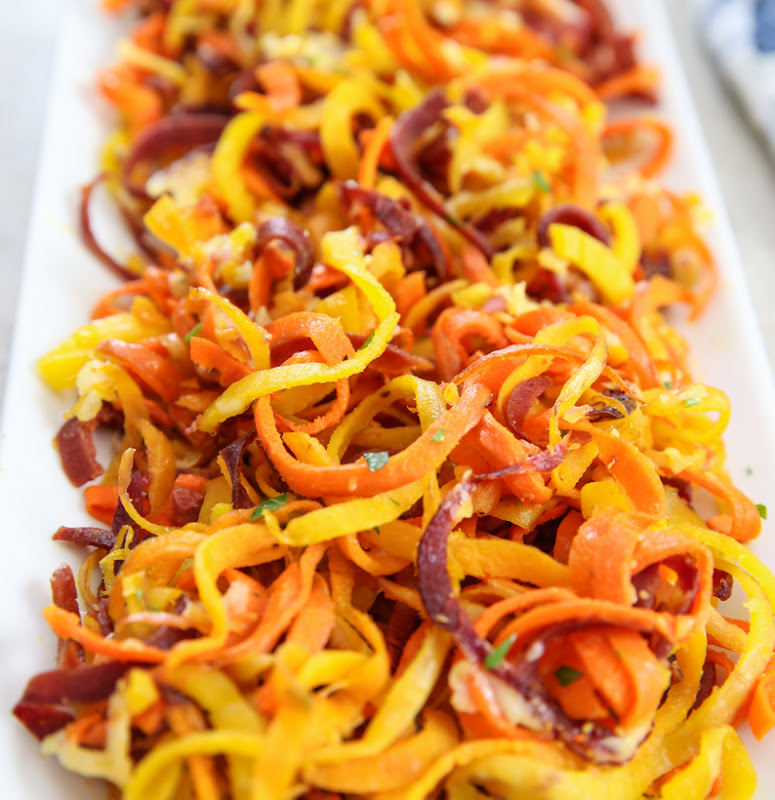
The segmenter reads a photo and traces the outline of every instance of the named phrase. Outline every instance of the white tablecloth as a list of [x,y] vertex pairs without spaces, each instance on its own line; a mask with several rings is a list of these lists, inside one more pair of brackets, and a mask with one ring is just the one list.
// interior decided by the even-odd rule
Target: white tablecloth
[[[0,387],[4,387],[5,375],[14,318],[41,131],[43,125],[50,66],[59,15],[66,0],[24,0],[20,2],[4,2],[0,17]],[[775,364],[775,167],[761,144],[742,119],[741,111],[723,88],[699,44],[689,16],[689,4],[682,0],[666,0],[679,46],[741,252],[770,363]]]

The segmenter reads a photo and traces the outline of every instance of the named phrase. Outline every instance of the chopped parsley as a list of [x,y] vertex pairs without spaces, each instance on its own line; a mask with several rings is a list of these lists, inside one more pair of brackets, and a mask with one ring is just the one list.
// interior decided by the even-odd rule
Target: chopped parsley
[[359,350],[362,350],[366,348],[370,345],[374,338],[374,333],[373,331],[359,348]]
[[550,192],[551,188],[543,172],[539,170],[535,170],[533,173],[533,181],[537,188],[544,192]]
[[443,213],[442,217],[448,224],[454,228],[458,229],[463,227],[461,221],[452,215],[448,213]]
[[444,440],[445,431],[444,427],[440,427],[438,431],[432,436],[432,441],[436,442],[440,442]]
[[664,380],[666,381],[663,381],[663,385],[666,390],[671,390],[672,388],[672,381],[668,380]]
[[763,504],[757,504],[756,507],[760,517],[765,520],[767,519],[767,506]]
[[389,497],[390,501],[395,505],[399,507],[401,506],[401,503],[393,497]]
[[375,472],[387,465],[389,456],[387,452],[383,451],[379,451],[377,452],[370,452],[364,453],[364,457],[367,463],[370,472]]
[[288,502],[289,498],[288,492],[273,498],[266,498],[255,508],[251,516],[251,522],[259,519],[263,516],[265,512],[273,512],[283,507]]
[[567,686],[584,676],[584,673],[566,665],[561,665],[555,672],[555,676],[562,687]]
[[494,669],[500,665],[506,657],[516,639],[516,634],[512,634],[499,645],[486,655],[484,662],[484,666],[488,669]]
[[202,328],[202,322],[200,321],[185,335],[184,340],[186,343],[190,343],[191,338],[198,335]]
[[702,400],[698,397],[693,397],[685,400],[684,402],[684,406],[687,407],[698,405]]

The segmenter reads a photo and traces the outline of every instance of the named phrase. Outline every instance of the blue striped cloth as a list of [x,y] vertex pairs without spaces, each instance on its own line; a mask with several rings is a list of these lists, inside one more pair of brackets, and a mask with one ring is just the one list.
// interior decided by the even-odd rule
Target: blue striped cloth
[[775,0],[699,0],[699,24],[708,48],[723,74],[740,99],[752,121],[759,129],[775,155]]

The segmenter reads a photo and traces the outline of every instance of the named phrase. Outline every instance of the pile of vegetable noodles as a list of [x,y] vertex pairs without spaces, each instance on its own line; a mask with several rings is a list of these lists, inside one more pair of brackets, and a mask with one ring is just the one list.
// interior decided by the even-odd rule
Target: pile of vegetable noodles
[[[61,527],[54,536],[87,552],[77,575],[64,565],[52,575],[53,603],[42,612],[59,640],[57,669],[32,678],[14,713],[70,771],[104,778],[127,798],[481,799],[488,798],[748,798],[756,778],[735,727],[747,722],[759,738],[775,723],[775,578],[746,548],[766,514],[728,481],[720,436],[730,415],[724,393],[692,380],[684,341],[664,316],[681,306],[699,314],[715,287],[713,260],[696,229],[703,212],[696,198],[674,194],[655,180],[669,153],[670,130],[643,107],[654,94],[655,72],[635,60],[631,37],[618,31],[599,0],[498,2],[383,0],[137,0],[135,29],[98,82],[121,122],[107,143],[100,178],[84,190],[81,219],[87,245],[126,281],[98,301],[90,321],[39,361],[42,375],[55,390],[77,389],[77,399],[56,439],[65,472],[82,490],[95,527]],[[92,194],[110,191],[138,242],[135,254],[122,261],[105,250],[91,224]],[[101,465],[93,439],[98,429],[115,443],[115,458]]]

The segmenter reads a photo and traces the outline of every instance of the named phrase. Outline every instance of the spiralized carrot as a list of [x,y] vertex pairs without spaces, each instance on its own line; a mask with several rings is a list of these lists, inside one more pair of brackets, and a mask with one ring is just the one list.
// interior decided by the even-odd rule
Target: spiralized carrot
[[665,167],[670,155],[672,147],[672,132],[665,122],[655,117],[643,117],[631,119],[618,119],[610,121],[603,132],[604,144],[606,139],[620,139],[630,136],[634,136],[644,131],[656,141],[651,154],[638,168],[639,173],[646,178],[651,178],[659,174]]
[[[657,73],[634,57],[633,37],[618,31],[602,2],[508,4],[395,0],[237,3],[212,0],[110,2],[108,8],[132,6],[140,21],[97,84],[120,120],[104,160],[104,182],[139,245],[125,269],[100,249],[89,223],[90,185],[82,211],[85,241],[127,281],[98,299],[90,321],[39,361],[42,375],[54,389],[76,389],[77,399],[56,441],[65,469],[100,527],[60,528],[55,537],[91,549],[77,574],[60,567],[44,617],[59,640],[59,669],[33,678],[14,712],[68,769],[111,782],[124,797],[344,800],[511,797],[608,798],[752,796],[753,770],[735,728],[746,719],[758,739],[774,727],[775,578],[747,548],[767,513],[728,481],[721,438],[731,410],[723,393],[692,378],[687,345],[665,315],[677,303],[702,312],[716,285],[714,261],[697,228],[696,203],[657,184],[673,139],[668,126],[649,115],[607,121],[605,101],[652,96]],[[722,605],[733,589],[744,597],[749,619],[737,620]],[[110,463],[97,463],[96,429],[115,439]],[[694,502],[694,489],[708,494],[716,509]]]

